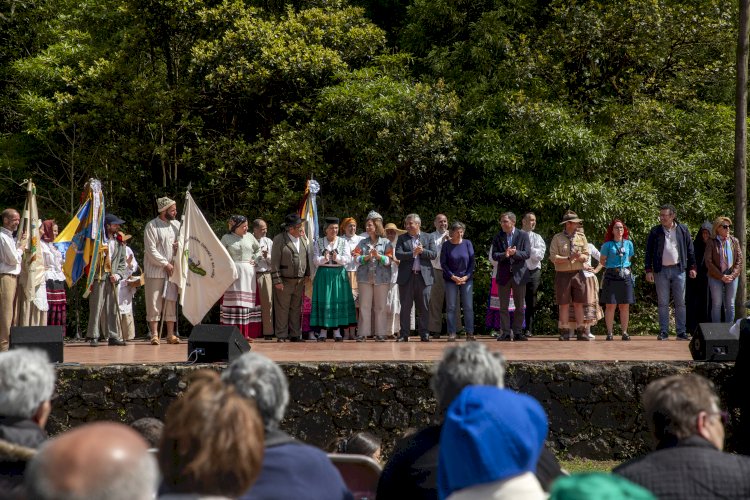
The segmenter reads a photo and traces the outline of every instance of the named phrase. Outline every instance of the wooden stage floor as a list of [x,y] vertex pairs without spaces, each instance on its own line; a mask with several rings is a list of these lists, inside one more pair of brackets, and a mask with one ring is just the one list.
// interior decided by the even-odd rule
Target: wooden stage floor
[[[490,337],[478,337],[478,341],[483,343],[492,351],[501,351],[508,361],[639,361],[688,361],[692,359],[687,341],[678,341],[672,336],[669,341],[657,341],[655,336],[634,336],[630,342],[622,342],[618,337],[612,342],[604,341],[604,336],[597,336],[597,340],[588,342],[576,341],[561,342],[555,337],[535,337],[526,342],[499,342]],[[253,351],[261,353],[278,362],[366,362],[373,361],[400,362],[433,361],[441,358],[444,348],[466,342],[461,338],[455,343],[448,343],[445,339],[433,340],[427,344],[413,338],[407,343],[369,341],[362,343],[347,341],[336,343],[332,341],[319,342],[278,343],[274,341],[256,340],[251,344]],[[85,365],[140,364],[157,364],[183,362],[187,361],[187,340],[178,345],[163,344],[154,347],[145,341],[137,340],[123,347],[107,346],[105,342],[94,348],[83,342],[66,342],[64,349],[64,362]]]

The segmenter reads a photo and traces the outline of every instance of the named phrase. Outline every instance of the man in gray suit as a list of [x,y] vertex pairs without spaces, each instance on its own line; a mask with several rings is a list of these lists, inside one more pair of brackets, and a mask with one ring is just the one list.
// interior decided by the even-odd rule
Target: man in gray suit
[[431,260],[435,259],[437,254],[434,238],[430,234],[421,232],[421,218],[416,214],[408,214],[405,219],[405,228],[407,232],[398,238],[395,251],[396,258],[400,261],[397,281],[401,303],[400,330],[399,342],[407,342],[409,336],[411,311],[415,300],[417,305],[418,318],[418,328],[421,341],[426,342],[430,340],[428,327],[429,317],[429,301],[434,278]]
[[273,239],[271,255],[271,270],[274,288],[275,331],[278,343],[288,341],[296,342],[301,340],[301,310],[305,283],[305,279],[310,273],[308,264],[309,244],[307,238],[301,237],[305,220],[300,218],[298,214],[290,214],[285,217],[284,231]]
[[118,282],[124,277],[127,271],[126,252],[126,247],[118,233],[121,224],[125,222],[114,214],[106,213],[104,220],[104,226],[107,239],[107,243],[101,246],[97,262],[92,262],[91,266],[95,266],[95,275],[88,298],[89,302],[89,315],[87,337],[91,346],[97,346],[100,326],[107,336],[109,345],[120,346],[127,345],[122,338],[120,328],[119,307],[117,295]]
[[[501,215],[500,221],[502,229],[493,239],[492,248],[492,258],[498,262],[496,279],[500,304],[500,318],[503,332],[496,340],[507,340],[526,341],[527,337],[522,334],[522,329],[524,318],[524,308],[526,287],[525,274],[525,265],[530,253],[530,242],[528,233],[515,227],[516,217],[513,212],[506,212]],[[511,335],[511,327],[509,315],[509,307],[511,290],[513,295],[515,309]]]

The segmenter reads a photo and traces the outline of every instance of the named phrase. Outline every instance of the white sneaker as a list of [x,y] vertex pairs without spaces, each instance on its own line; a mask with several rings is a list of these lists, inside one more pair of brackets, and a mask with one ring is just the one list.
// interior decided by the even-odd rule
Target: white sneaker
[[595,340],[596,336],[589,332],[587,335],[589,339],[594,340]]

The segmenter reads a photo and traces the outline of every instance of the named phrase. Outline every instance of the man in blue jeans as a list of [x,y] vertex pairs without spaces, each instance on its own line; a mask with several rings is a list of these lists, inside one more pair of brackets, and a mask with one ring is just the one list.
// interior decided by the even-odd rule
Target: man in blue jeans
[[646,280],[656,284],[660,332],[656,340],[668,340],[670,294],[674,302],[677,340],[690,340],[686,330],[685,281],[687,272],[690,278],[695,278],[697,271],[693,244],[689,229],[677,221],[675,208],[668,204],[660,207],[660,225],[655,226],[650,232],[647,241],[645,259]]

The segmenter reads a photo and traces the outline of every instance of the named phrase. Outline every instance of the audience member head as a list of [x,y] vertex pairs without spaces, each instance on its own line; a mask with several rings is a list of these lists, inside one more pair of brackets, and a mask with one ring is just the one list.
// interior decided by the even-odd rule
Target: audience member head
[[55,387],[55,372],[46,354],[41,350],[16,349],[0,353],[0,415],[7,417],[17,417],[34,420],[40,427],[44,428],[51,409],[50,401]]
[[642,397],[642,402],[647,420],[657,442],[657,447],[668,445],[695,435],[701,436],[710,442],[719,450],[723,449],[724,439],[723,414],[719,407],[719,400],[712,382],[697,374],[683,374],[670,376],[655,380],[646,387]]
[[264,449],[264,435],[262,421],[253,403],[240,395],[233,386],[224,384],[217,373],[210,370],[201,370],[193,374],[189,387],[182,397],[172,403],[167,411],[163,435],[158,454],[164,487],[171,493],[179,493],[238,497],[249,489],[260,473]]
[[713,228],[713,234],[722,238],[726,238],[730,231],[731,230],[732,222],[730,218],[725,216],[719,216],[714,220],[712,230]]
[[341,438],[336,441],[336,445],[333,451],[336,453],[362,455],[370,457],[377,461],[380,461],[381,455],[381,439],[367,432],[358,432],[347,438]]
[[420,232],[421,224],[421,219],[418,214],[414,213],[407,215],[404,220],[404,226],[408,233],[412,236],[416,236]]
[[265,237],[267,233],[267,223],[262,219],[259,218],[252,221],[253,234],[259,241],[263,237]]
[[527,232],[532,231],[536,228],[536,222],[537,224],[536,215],[532,212],[528,212],[522,216],[522,229]]
[[247,352],[232,362],[222,374],[222,380],[226,383],[233,385],[243,397],[254,400],[261,415],[266,430],[277,430],[284,417],[289,400],[289,392],[287,378],[279,366],[275,362],[264,356],[255,352]]
[[485,386],[468,386],[456,397],[447,410],[441,433],[439,452],[438,479],[438,491],[440,498],[446,498],[454,492],[474,486],[506,480],[535,470],[548,430],[547,417],[540,404],[533,397],[497,387]]
[[505,363],[501,353],[492,353],[482,344],[478,342],[473,342],[446,349],[441,360],[435,367],[430,385],[438,404],[438,410],[442,414],[465,387],[471,385],[486,385],[500,387],[504,387]]
[[146,417],[135,420],[130,425],[130,427],[140,434],[147,442],[150,448],[155,449],[159,447],[162,438],[164,427],[164,423],[159,419],[150,417]]
[[616,474],[594,473],[586,473],[560,477],[554,482],[550,494],[550,500],[579,500],[602,499],[638,500],[653,500],[657,499],[650,491]]
[[148,444],[134,430],[122,424],[111,422],[97,422],[74,428],[47,442],[30,462],[26,472],[25,483],[27,497],[37,500],[151,500],[155,496],[158,478],[157,464],[152,454],[148,452]]

